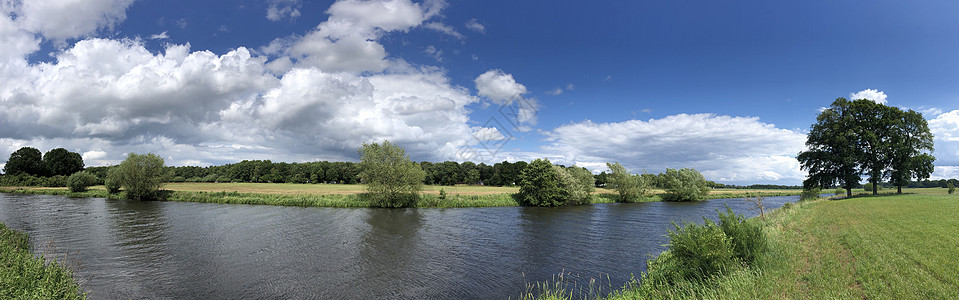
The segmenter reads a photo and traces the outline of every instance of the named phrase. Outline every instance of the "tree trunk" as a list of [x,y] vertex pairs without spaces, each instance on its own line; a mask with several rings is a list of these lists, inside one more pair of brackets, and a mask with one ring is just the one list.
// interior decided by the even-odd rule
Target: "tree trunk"
[[872,193],[873,195],[877,195],[878,187],[878,182],[876,181],[874,181],[872,187]]
[[852,196],[851,187],[847,187],[846,189],[847,193],[847,198],[851,198]]
[[902,194],[902,186],[897,186],[897,194]]

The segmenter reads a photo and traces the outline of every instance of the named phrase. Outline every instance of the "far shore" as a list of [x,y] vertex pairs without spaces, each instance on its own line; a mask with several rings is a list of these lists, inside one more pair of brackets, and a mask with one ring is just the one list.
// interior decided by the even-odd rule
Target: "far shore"
[[[370,207],[369,202],[363,199],[366,191],[366,186],[361,184],[292,184],[258,183],[168,183],[163,188],[164,200],[169,201],[237,204],[325,207]],[[487,207],[518,206],[511,196],[519,191],[518,187],[473,186],[467,185],[445,186],[426,185],[423,189],[416,207]],[[103,186],[95,186],[84,192],[74,193],[65,188],[25,187],[0,187],[0,192],[9,193],[56,195],[71,197],[89,197],[115,199],[125,199],[124,193],[109,194]],[[774,189],[767,190],[721,189],[710,190],[709,199],[785,196],[799,195],[802,190]],[[592,203],[613,203],[619,198],[614,189],[597,188],[593,195]],[[639,202],[652,202],[661,201],[660,195],[666,192],[655,188],[650,196]],[[440,190],[445,191],[446,197],[441,199]]]

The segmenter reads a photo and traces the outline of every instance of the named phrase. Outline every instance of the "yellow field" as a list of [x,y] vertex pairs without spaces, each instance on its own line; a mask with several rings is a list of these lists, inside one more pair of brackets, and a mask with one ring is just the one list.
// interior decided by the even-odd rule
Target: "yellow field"
[[[265,194],[356,194],[366,192],[366,186],[361,184],[284,184],[262,183],[169,183],[164,186],[164,189],[176,191],[209,192],[231,192]],[[449,186],[436,186],[428,185],[423,187],[423,194],[438,194],[441,188],[450,194],[469,195],[509,194],[518,192],[518,187],[469,186],[465,185]]]

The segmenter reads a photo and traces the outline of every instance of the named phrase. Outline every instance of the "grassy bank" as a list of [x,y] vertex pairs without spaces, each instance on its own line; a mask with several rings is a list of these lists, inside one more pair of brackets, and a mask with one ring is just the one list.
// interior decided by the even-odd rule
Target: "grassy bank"
[[[959,260],[954,259],[959,245],[959,196],[946,194],[946,189],[909,189],[905,195],[886,194],[878,196],[863,196],[841,200],[823,200],[793,204],[775,211],[764,220],[754,219],[749,221],[762,223],[768,247],[752,266],[732,269],[703,281],[683,281],[666,285],[652,285],[634,281],[609,295],[607,299],[681,299],[692,298],[715,299],[833,299],[840,298],[873,299],[959,299]],[[549,299],[577,298],[571,291],[554,290],[538,295],[529,295],[524,298]]]
[[[251,204],[293,206],[338,207],[370,207],[370,202],[364,199],[366,185],[316,184],[227,183],[169,183],[164,188],[164,198],[169,201],[238,204]],[[518,187],[460,186],[425,186],[416,207],[438,207],[439,208],[517,206],[511,195],[518,192]],[[84,192],[74,193],[65,188],[15,187],[0,187],[0,192],[11,193],[54,195],[73,197],[91,197],[115,199],[124,199],[124,194],[109,194],[103,186],[95,186]],[[777,196],[798,195],[796,190],[739,190],[712,190],[707,199],[740,198],[752,195]],[[612,190],[600,188],[594,192],[592,203],[615,203],[619,196]],[[661,201],[662,190],[654,190],[652,196],[645,198],[641,202]],[[442,189],[447,195],[441,199],[440,193]]]
[[8,228],[0,222],[0,299],[85,299],[85,296],[74,279],[71,271],[54,261],[47,263],[43,257],[34,256],[30,251],[29,239],[26,234]]

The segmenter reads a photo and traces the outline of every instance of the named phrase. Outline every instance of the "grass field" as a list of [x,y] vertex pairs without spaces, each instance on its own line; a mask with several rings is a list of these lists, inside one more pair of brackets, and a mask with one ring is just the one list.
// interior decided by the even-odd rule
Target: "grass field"
[[752,299],[959,299],[959,262],[956,258],[959,247],[959,195],[947,195],[945,189],[907,189],[908,195],[895,195],[865,196],[835,201],[824,200],[804,203],[776,211],[764,222],[770,250],[752,268],[737,270],[701,284],[694,284],[660,290],[653,294],[630,288],[611,295],[609,299],[667,298]]

